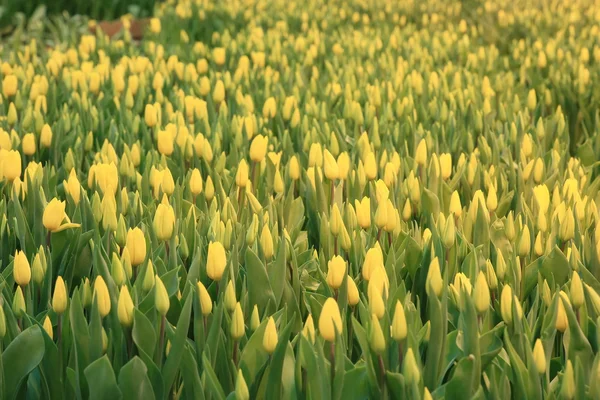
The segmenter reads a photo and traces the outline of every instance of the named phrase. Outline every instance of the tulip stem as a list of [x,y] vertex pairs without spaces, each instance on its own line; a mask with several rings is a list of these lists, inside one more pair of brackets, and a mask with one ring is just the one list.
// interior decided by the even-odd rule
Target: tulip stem
[[383,399],[387,399],[387,393],[385,376],[386,372],[384,363],[383,359],[381,355],[378,355],[378,358],[379,368],[381,372],[380,382],[380,386],[382,393],[382,397]]
[[50,249],[51,245],[51,232],[49,229],[46,236],[46,244],[48,249]]
[[238,341],[236,340],[234,340],[233,347],[233,352],[232,357],[234,365],[237,369],[238,363]]
[[166,317],[164,315],[162,316],[161,317],[161,321],[159,339],[159,349],[157,357],[157,364],[160,369],[162,366],[162,362],[164,350],[164,346],[165,328]]
[[111,256],[110,255],[110,239],[111,233],[109,229],[107,233],[106,249],[107,255]]
[[59,369],[60,370],[62,375],[63,367],[63,359],[62,338],[62,314],[58,314],[57,317],[57,345],[59,356]]
[[398,342],[398,370],[399,372],[402,370],[403,356],[403,352],[402,343],[400,342]]
[[335,371],[335,341],[330,342],[330,349],[331,369],[331,390],[332,396],[333,398],[334,384],[333,386],[334,381]]
[[252,164],[250,176],[251,178],[253,192],[256,188],[255,181],[255,174],[257,162],[253,162]]
[[334,236],[334,256],[337,256],[338,254],[338,240],[337,236]]
[[335,182],[334,180],[331,180],[330,185],[330,203],[332,207],[334,203],[334,198]]
[[207,317],[205,316],[203,316],[203,321],[204,335],[207,336]]
[[379,241],[382,234],[382,230],[383,231],[380,227],[377,234],[377,236],[376,241],[378,242]]

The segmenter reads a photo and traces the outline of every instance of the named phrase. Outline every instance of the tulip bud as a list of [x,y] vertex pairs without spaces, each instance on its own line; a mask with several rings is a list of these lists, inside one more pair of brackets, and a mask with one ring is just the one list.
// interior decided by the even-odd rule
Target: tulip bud
[[230,331],[232,338],[237,341],[242,338],[245,333],[244,315],[243,314],[240,303],[238,302],[234,303],[234,308],[231,320],[231,324]]
[[435,296],[440,297],[442,293],[443,287],[443,279],[441,275],[440,267],[438,258],[436,256],[430,263],[429,269],[426,280],[426,286],[428,294],[430,295],[434,294]]
[[175,218],[174,211],[171,205],[167,201],[163,200],[158,206],[155,213],[153,222],[153,226],[157,236],[159,240],[163,241],[167,241],[171,239],[173,233],[175,222]]
[[566,295],[562,290],[559,294],[557,309],[556,323],[555,326],[557,330],[563,333],[565,332],[568,326],[568,320],[563,302],[564,301],[568,303],[568,299]]
[[529,225],[524,225],[519,242],[518,247],[518,255],[521,257],[525,257],[530,253],[531,243],[530,232],[528,226]]
[[329,223],[330,226],[330,230],[333,236],[337,237],[339,235],[341,227],[343,224],[341,214],[337,205],[338,204],[334,204],[332,210]]
[[207,266],[207,274],[209,278],[215,281],[220,281],[227,265],[227,259],[224,247],[220,242],[210,242],[208,247]]
[[568,241],[574,238],[575,234],[574,230],[575,228],[575,222],[572,210],[571,208],[567,209],[563,218],[559,226],[559,237],[562,242]]
[[565,370],[562,377],[562,383],[560,393],[562,398],[567,399],[571,399],[575,398],[576,390],[575,384],[575,380],[573,368],[571,360],[567,360]]
[[276,326],[273,317],[269,317],[264,333],[263,340],[263,348],[269,355],[274,352],[278,342],[278,335]]
[[509,285],[505,285],[503,288],[500,301],[501,305],[501,315],[506,324],[510,325],[512,322],[512,309],[513,295],[511,287]]
[[341,334],[343,329],[342,321],[338,305],[335,299],[329,297],[325,302],[321,311],[319,322],[319,331],[322,337],[327,341],[334,342],[336,337],[336,332]]
[[248,181],[248,176],[249,170],[248,165],[245,159],[242,159],[239,163],[236,173],[236,185],[241,188],[245,187]]
[[537,372],[540,374],[544,374],[546,371],[546,361],[545,352],[541,340],[538,338],[535,343],[533,350],[533,357]]
[[446,248],[446,249],[450,249],[454,244],[455,240],[455,224],[454,219],[451,215],[446,221],[443,231],[441,232],[441,236],[442,242]]
[[168,294],[166,289],[162,281],[158,275],[155,275],[154,283],[155,293],[154,299],[155,301],[155,307],[161,316],[165,316],[170,308],[170,302]]
[[342,284],[344,278],[346,274],[346,263],[341,256],[336,256],[328,262],[328,272],[326,280],[328,284],[332,289],[337,290]]
[[415,358],[412,348],[408,348],[403,365],[403,373],[405,380],[409,385],[416,384],[420,383],[420,371]]
[[26,307],[23,293],[21,287],[22,286],[17,286],[13,300],[12,308],[14,316],[17,318],[22,318],[23,316],[26,312]]
[[355,200],[355,205],[358,224],[365,230],[369,228],[371,224],[370,205],[370,199],[367,197],[363,197],[362,201]]
[[199,281],[197,284],[201,309],[203,316],[205,317],[211,313],[212,309],[212,301],[208,292],[203,284]]
[[235,386],[235,399],[238,400],[249,400],[250,396],[248,388],[241,369],[239,369],[237,375]]
[[570,297],[571,303],[575,309],[579,308],[583,305],[584,301],[583,285],[578,273],[575,270],[572,275],[570,286]]
[[449,209],[450,214],[454,214],[454,216],[459,217],[462,215],[462,207],[459,195],[457,191],[454,191],[451,196],[450,202]]
[[53,340],[53,326],[51,321],[47,314],[46,316],[43,323],[43,328],[51,340]]
[[260,238],[260,243],[263,254],[267,262],[273,257],[274,252],[274,248],[273,239],[269,227],[265,224],[263,227]]
[[324,155],[324,172],[326,177],[330,180],[334,180],[338,179],[340,175],[338,165],[336,160],[330,152],[325,148]]
[[381,354],[386,348],[385,338],[380,324],[378,319],[376,315],[372,313],[371,324],[371,329],[369,339],[372,350],[377,354]]
[[290,178],[295,181],[299,179],[300,177],[301,168],[297,158],[294,154],[294,156],[292,156],[289,162],[289,170]]
[[263,161],[266,155],[268,144],[268,138],[265,136],[257,135],[252,142],[251,146],[249,151],[251,160],[257,163],[259,163]]
[[43,281],[45,274],[44,268],[43,268],[41,260],[39,253],[34,257],[34,260],[31,268],[33,280],[35,284],[40,285]]
[[478,275],[473,293],[475,305],[476,310],[481,314],[485,313],[488,309],[490,305],[490,293],[486,278],[484,273],[481,270]]
[[255,304],[253,308],[252,315],[251,313],[250,327],[252,331],[256,331],[260,325],[260,318],[258,308],[256,304]]
[[93,295],[96,300],[98,305],[98,309],[99,313],[102,318],[106,316],[110,312],[111,308],[111,302],[109,293],[105,282],[101,275],[97,277],[94,283],[94,291]]
[[118,253],[113,253],[112,257],[111,268],[111,275],[115,284],[119,287],[125,283],[125,272],[122,265],[121,261],[117,254]]
[[374,314],[379,318],[383,317],[385,313],[385,304],[382,296],[382,292],[374,285],[369,284],[367,292],[370,312]]
[[13,262],[13,276],[15,281],[18,285],[23,287],[28,285],[30,281],[31,277],[31,270],[29,262],[24,252],[22,251],[16,251],[15,256]]
[[133,325],[134,309],[134,305],[127,286],[123,285],[121,288],[119,297],[118,302],[118,315],[119,321],[124,328],[129,328]]
[[233,285],[233,281],[229,281],[226,288],[224,297],[224,301],[225,307],[228,311],[232,312],[234,310],[237,300],[234,287]]
[[404,307],[400,301],[397,301],[393,317],[391,329],[391,335],[394,340],[399,342],[405,339],[407,335],[407,323],[404,311]]
[[54,292],[52,300],[52,306],[53,310],[56,314],[60,314],[64,313],[67,307],[68,297],[65,284],[62,277],[58,275],[55,285]]
[[415,154],[415,161],[418,165],[423,167],[426,165],[427,159],[427,145],[425,139],[421,139],[421,140],[418,145]]

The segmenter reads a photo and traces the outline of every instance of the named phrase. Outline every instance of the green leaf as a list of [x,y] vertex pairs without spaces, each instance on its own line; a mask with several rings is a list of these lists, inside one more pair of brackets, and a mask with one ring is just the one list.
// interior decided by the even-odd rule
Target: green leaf
[[282,385],[282,370],[287,348],[289,344],[289,338],[293,325],[294,321],[290,321],[279,336],[277,345],[270,361],[270,369],[267,382],[267,393],[266,391],[267,398],[274,398],[276,399],[281,397]]
[[143,351],[149,355],[153,355],[156,345],[156,336],[154,328],[152,324],[144,314],[136,308],[134,311],[134,319],[132,335],[133,340],[139,350]]
[[256,304],[258,307],[260,312],[264,313],[268,304],[275,304],[276,299],[271,285],[267,271],[264,265],[252,249],[247,249],[245,256],[245,260],[247,280],[248,296],[249,304]]
[[3,381],[4,389],[4,399],[15,399],[23,380],[33,369],[37,367],[44,357],[45,349],[44,339],[39,325],[34,325],[20,333],[9,345],[2,354],[2,363],[4,370],[4,377]]
[[129,362],[122,367],[119,373],[119,387],[124,398],[127,399],[132,399],[142,400],[155,399],[155,395],[150,381],[147,375],[147,368],[143,361],[135,355]]
[[192,295],[188,295],[178,321],[174,337],[171,337],[171,348],[168,356],[162,369],[164,387],[169,392],[175,379],[180,364],[187,338],[191,317],[192,299],[193,299]]
[[114,371],[108,358],[105,354],[104,356],[90,364],[84,371],[90,391],[89,398],[91,400],[105,400],[120,399],[122,398],[122,394],[116,381]]
[[205,383],[207,388],[217,400],[225,400],[225,395],[220,383],[210,363],[210,361],[204,353],[202,358],[203,370],[203,379],[205,379]]

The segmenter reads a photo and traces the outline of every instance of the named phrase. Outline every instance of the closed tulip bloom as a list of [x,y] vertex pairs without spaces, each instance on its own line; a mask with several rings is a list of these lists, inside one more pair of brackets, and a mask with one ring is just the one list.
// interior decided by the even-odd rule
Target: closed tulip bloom
[[265,136],[257,135],[252,142],[250,148],[249,152],[251,160],[257,163],[261,162],[265,159],[267,151],[268,143],[268,138]]
[[366,281],[370,280],[372,272],[377,268],[383,266],[383,254],[381,248],[377,245],[367,251],[364,261],[362,269],[362,276]]
[[160,154],[164,155],[169,156],[173,153],[174,149],[174,143],[172,134],[166,130],[160,130],[157,136],[158,142],[158,150]]
[[490,305],[490,293],[486,278],[484,273],[481,270],[478,275],[473,293],[475,305],[476,310],[481,314],[485,313],[488,309]]
[[53,198],[44,209],[43,218],[43,224],[46,229],[52,232],[56,231],[61,225],[63,220],[65,219],[65,209],[66,205],[64,201],[62,202],[57,199],[58,198]]
[[365,158],[364,167],[365,176],[366,176],[368,180],[372,180],[376,179],[377,175],[377,164],[375,158],[375,156],[373,152],[369,152]]
[[205,286],[199,281],[197,284],[200,304],[202,313],[205,317],[209,315],[212,311],[213,303],[212,305],[212,300]]
[[227,264],[227,259],[225,249],[222,243],[217,241],[218,242],[210,242],[208,247],[207,264],[207,276],[214,281],[220,281],[221,279]]
[[425,139],[421,139],[416,149],[415,156],[415,162],[420,166],[425,166],[427,161],[427,145]]
[[330,180],[334,180],[338,179],[340,175],[338,165],[336,160],[333,156],[329,151],[330,150],[325,149],[324,154],[324,172],[326,177]]
[[225,100],[225,88],[224,84],[222,80],[218,80],[215,85],[213,90],[212,97],[214,103],[218,105],[219,104]]
[[375,314],[372,314],[371,323],[371,328],[369,338],[370,345],[373,351],[377,354],[382,354],[386,348],[385,338],[380,324],[379,320]]
[[341,334],[343,330],[343,326],[338,304],[337,304],[336,300],[330,297],[324,303],[319,319],[319,332],[326,341],[334,342],[336,337],[336,332]]
[[570,240],[574,238],[575,234],[574,230],[575,228],[575,222],[572,210],[570,207],[566,211],[564,216],[560,224],[559,229],[559,237],[561,241],[565,242]]
[[155,275],[155,286],[154,284],[155,294],[154,298],[155,302],[155,306],[157,310],[161,316],[165,316],[168,311],[170,307],[170,302],[168,294],[163,282],[158,275]]
[[71,169],[68,180],[62,182],[65,189],[69,194],[73,200],[76,206],[79,204],[81,197],[81,185],[77,177],[75,169]]
[[249,170],[248,165],[245,159],[242,159],[239,164],[237,170],[235,180],[236,178],[236,185],[241,188],[245,187],[248,181],[248,176]]
[[383,318],[385,311],[385,303],[382,296],[382,292],[374,285],[368,285],[367,296],[368,294],[369,309],[371,313],[377,315],[378,318]]
[[26,312],[26,306],[24,297],[23,292],[21,288],[21,286],[17,286],[14,297],[13,298],[12,310],[16,318],[22,318],[23,316]]
[[126,247],[129,253],[131,264],[133,266],[137,266],[141,264],[145,261],[146,255],[146,242],[144,234],[141,229],[137,227],[133,229],[129,229],[126,240]]
[[234,310],[237,300],[234,286],[233,285],[233,281],[230,280],[227,285],[226,288],[225,292],[224,299],[225,308],[230,312]]
[[341,256],[336,256],[328,262],[328,272],[326,280],[328,284],[331,288],[335,290],[339,289],[342,284],[344,278],[346,274],[346,263]]
[[238,372],[236,381],[235,386],[235,399],[238,400],[249,400],[250,396],[248,388],[241,369],[239,369]]
[[44,320],[43,325],[44,330],[50,338],[52,341],[53,339],[53,326],[51,321],[49,317],[47,315]]
[[511,287],[509,285],[505,285],[502,291],[500,300],[501,310],[501,315],[505,323],[510,325],[512,322],[512,309],[513,295]]
[[535,343],[533,350],[533,357],[537,372],[541,374],[545,373],[546,369],[546,361],[545,352],[541,340],[538,338]]
[[269,97],[264,103],[262,112],[265,119],[270,119],[276,116],[277,108],[276,102],[274,97]]
[[40,143],[43,147],[48,148],[51,146],[52,140],[53,135],[51,127],[47,124],[44,124],[41,131],[40,136]]
[[357,220],[359,225],[363,229],[367,229],[371,226],[371,222],[370,199],[367,197],[363,197],[362,201],[355,200],[355,204]]
[[158,114],[155,107],[151,104],[146,104],[144,112],[144,119],[147,126],[151,128],[157,125],[158,121]]
[[119,321],[124,328],[129,328],[133,325],[134,309],[134,305],[128,289],[126,285],[123,285],[121,288],[119,297],[118,302],[118,315]]
[[289,162],[289,170],[290,178],[295,181],[299,179],[300,177],[301,172],[301,168],[297,158],[294,154],[294,156],[292,156]]
[[350,160],[349,156],[347,152],[343,152],[338,156],[337,160],[337,164],[339,173],[339,178],[343,180],[347,179],[350,169]]
[[154,229],[159,240],[164,241],[168,241],[172,236],[174,228],[175,222],[175,218],[174,211],[171,205],[167,203],[167,204],[162,203],[158,205],[154,218],[153,223]]
[[203,184],[202,177],[199,170],[195,167],[192,171],[189,182],[190,192],[195,196],[196,196],[201,193],[203,188]]
[[272,354],[275,350],[278,343],[278,335],[276,326],[273,317],[269,317],[264,333],[263,340],[263,348],[268,354]]
[[429,269],[426,280],[427,290],[439,297],[441,296],[443,288],[443,281],[440,269],[439,260],[436,256],[430,263]]
[[451,176],[452,170],[452,159],[450,154],[448,153],[444,153],[440,155],[439,159],[442,179],[446,180]]
[[111,302],[109,292],[106,284],[102,276],[98,276],[94,283],[94,293],[93,295],[96,300],[98,305],[98,309],[99,313],[102,318],[109,314],[111,307]]
[[358,289],[353,279],[349,278],[347,281],[348,287],[348,304],[353,307],[357,305],[360,300],[360,297]]
[[557,313],[555,325],[556,328],[559,332],[564,333],[568,327],[568,320],[566,312],[564,303],[568,303],[568,297],[561,291],[559,295],[557,307]]
[[21,156],[19,152],[15,150],[11,150],[5,153],[2,172],[4,176],[9,182],[13,182],[17,178],[21,176],[22,169],[21,160]]
[[333,236],[337,237],[339,234],[343,223],[340,211],[337,205],[337,203],[335,203],[332,208],[329,224],[330,224],[330,230]]
[[226,58],[226,49],[222,47],[213,48],[212,54],[213,56],[213,61],[214,61],[216,65],[221,66],[225,64]]
[[407,335],[407,324],[404,309],[402,303],[399,301],[397,301],[392,321],[391,332],[391,337],[396,341],[401,341],[405,339]]
[[580,277],[578,271],[573,271],[570,286],[570,291],[569,289],[570,295],[571,303],[575,309],[579,308],[583,305],[585,300],[584,298],[583,285]]
[[459,195],[457,191],[454,191],[451,196],[449,211],[450,213],[457,217],[460,217],[462,213],[462,207]]
[[52,307],[55,313],[60,314],[64,313],[67,307],[68,300],[68,296],[65,284],[63,278],[60,276],[58,276],[55,285],[54,292],[52,300]]
[[16,75],[12,74],[8,75],[5,75],[3,80],[2,83],[2,89],[4,97],[8,97],[13,96],[17,93],[18,85],[18,80]]
[[244,315],[239,302],[237,302],[234,309],[231,320],[231,324],[230,331],[231,335],[234,340],[238,340],[242,338],[245,333]]
[[23,136],[22,145],[23,153],[28,156],[35,154],[36,150],[36,142],[35,137],[33,133],[29,133]]
[[13,262],[13,274],[15,282],[20,286],[26,286],[29,284],[31,277],[31,270],[29,262],[24,252],[22,251],[16,251],[15,256]]
[[531,243],[530,232],[528,226],[529,225],[524,225],[520,240],[519,239],[518,250],[518,254],[520,257],[524,257],[528,255],[530,253]]
[[251,313],[250,326],[251,330],[254,331],[260,326],[260,317],[257,305],[255,304],[253,308],[252,315]]
[[268,225],[264,225],[261,232],[260,241],[261,248],[265,258],[268,262],[273,256],[274,252],[274,245],[272,236]]
[[406,353],[405,359],[403,365],[403,374],[406,381],[409,385],[420,382],[420,378],[421,376],[419,368],[413,352],[413,348],[409,348]]

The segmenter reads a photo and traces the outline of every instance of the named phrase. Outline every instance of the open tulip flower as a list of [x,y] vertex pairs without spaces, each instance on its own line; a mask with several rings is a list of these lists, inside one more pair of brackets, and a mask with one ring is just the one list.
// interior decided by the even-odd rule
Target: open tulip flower
[[[101,4],[87,17],[56,15],[56,6],[36,10],[39,0],[13,2],[28,20],[0,38],[3,57],[0,66],[0,399],[85,399],[89,398],[200,399],[302,398],[309,399],[600,398],[600,166],[600,42],[600,7],[594,1],[364,1],[280,0],[139,2],[139,9],[122,0]],[[132,13],[110,17],[119,31],[107,32],[108,8]]]

